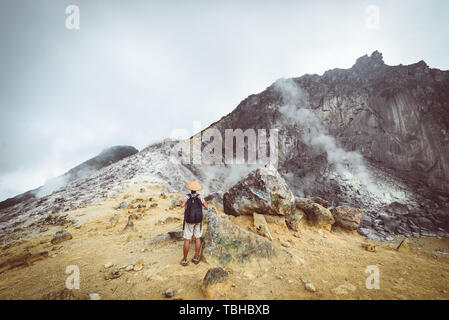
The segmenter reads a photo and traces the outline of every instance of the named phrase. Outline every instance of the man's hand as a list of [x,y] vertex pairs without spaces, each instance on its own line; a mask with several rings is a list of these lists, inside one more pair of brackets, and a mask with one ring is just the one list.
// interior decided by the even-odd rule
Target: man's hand
[[180,202],[180,206],[181,208],[185,206],[186,204],[187,203],[181,200]]

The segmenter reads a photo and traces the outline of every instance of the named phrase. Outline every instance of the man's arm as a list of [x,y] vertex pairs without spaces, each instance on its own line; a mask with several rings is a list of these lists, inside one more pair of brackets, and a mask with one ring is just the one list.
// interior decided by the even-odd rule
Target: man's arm
[[182,200],[180,202],[180,206],[181,208],[185,206],[186,204],[186,202]]

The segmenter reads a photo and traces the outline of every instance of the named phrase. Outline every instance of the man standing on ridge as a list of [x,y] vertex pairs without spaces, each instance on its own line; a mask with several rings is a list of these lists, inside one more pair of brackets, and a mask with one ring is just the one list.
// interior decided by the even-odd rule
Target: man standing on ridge
[[184,232],[183,237],[184,237],[183,258],[180,262],[182,266],[187,266],[188,264],[187,258],[190,245],[190,241],[193,235],[195,238],[195,255],[192,260],[193,263],[197,264],[201,261],[199,256],[201,243],[202,227],[202,222],[203,216],[202,211],[202,207],[208,208],[207,204],[202,196],[196,192],[202,189],[202,187],[198,181],[194,180],[185,185],[185,187],[192,192],[184,195],[184,201],[181,201],[181,207],[187,206],[184,213],[184,219],[183,228]]

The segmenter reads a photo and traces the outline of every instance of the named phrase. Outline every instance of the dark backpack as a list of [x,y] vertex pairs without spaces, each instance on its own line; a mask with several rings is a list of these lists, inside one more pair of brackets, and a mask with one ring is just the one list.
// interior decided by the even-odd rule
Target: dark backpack
[[193,196],[190,194],[188,195],[189,199],[187,201],[184,217],[186,223],[198,223],[202,222],[203,217],[202,208],[202,203],[200,197],[199,199],[199,195]]

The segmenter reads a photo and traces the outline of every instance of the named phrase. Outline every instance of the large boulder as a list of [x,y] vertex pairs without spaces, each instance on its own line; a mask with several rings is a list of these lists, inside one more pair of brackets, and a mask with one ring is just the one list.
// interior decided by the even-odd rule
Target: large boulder
[[240,181],[226,192],[223,197],[224,213],[236,216],[241,215],[253,215],[254,212],[261,214],[281,215],[286,216],[292,214],[295,209],[295,199],[293,194],[283,178],[279,174],[275,168],[271,165],[265,165],[254,170],[245,178]]
[[363,210],[361,209],[351,207],[347,206],[341,206],[330,209],[335,220],[337,225],[349,230],[357,230],[359,227],[363,217]]
[[223,266],[233,262],[245,262],[255,257],[260,258],[271,258],[274,252],[274,248],[272,242],[266,238],[253,233],[242,228],[232,222],[225,218],[221,218],[213,207],[210,207],[205,213],[205,219],[208,223],[204,237],[202,252],[202,258],[211,265]]
[[319,228],[323,227],[329,229],[335,221],[333,216],[331,212],[326,208],[314,202],[313,200],[305,198],[295,197],[296,208],[301,209],[305,213],[308,223],[314,226]]

